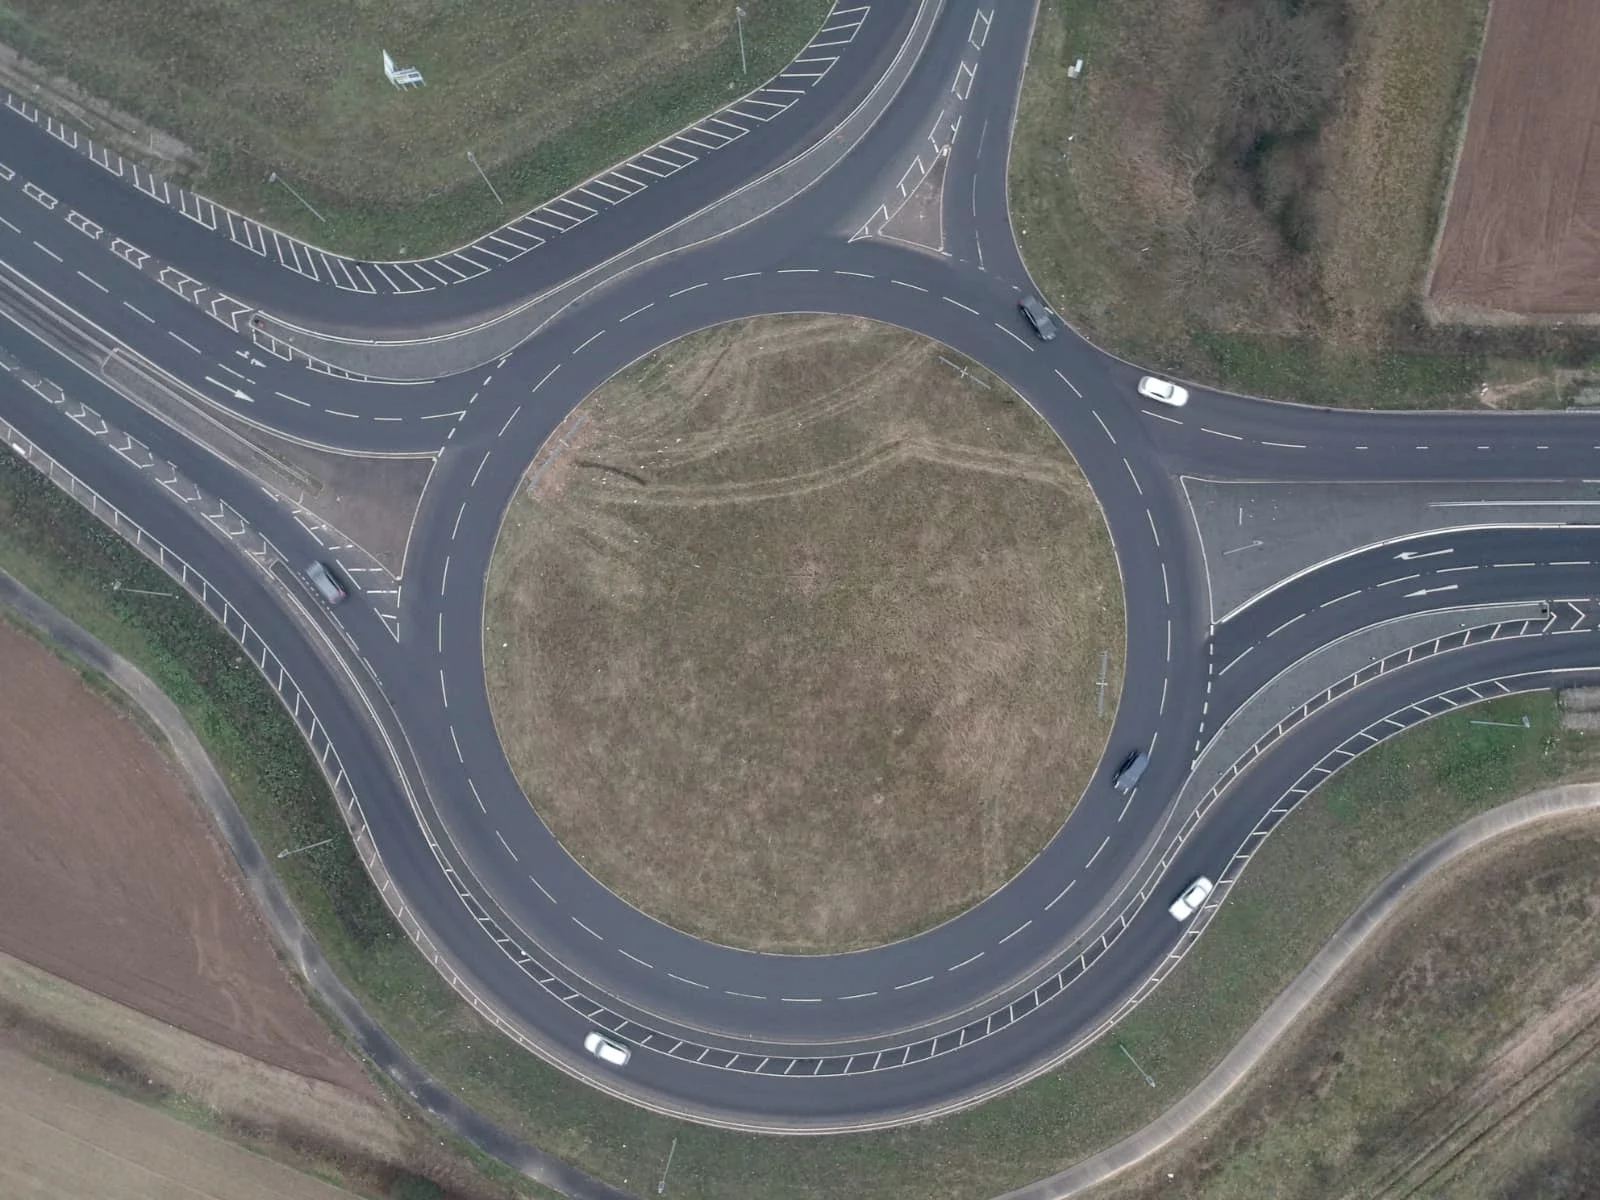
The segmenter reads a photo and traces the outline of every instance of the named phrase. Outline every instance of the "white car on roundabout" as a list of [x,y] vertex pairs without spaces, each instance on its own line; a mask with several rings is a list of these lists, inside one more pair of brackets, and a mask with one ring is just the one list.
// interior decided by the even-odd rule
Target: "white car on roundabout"
[[608,1064],[620,1068],[627,1064],[631,1056],[630,1050],[625,1046],[611,1040],[598,1031],[592,1031],[584,1038],[584,1047],[587,1052]]
[[1138,391],[1141,396],[1172,407],[1180,407],[1186,405],[1189,394],[1185,388],[1173,382],[1154,376],[1143,376],[1138,383]]
[[1178,921],[1186,921],[1199,909],[1214,890],[1214,884],[1208,877],[1200,876],[1193,881],[1169,907],[1169,914]]

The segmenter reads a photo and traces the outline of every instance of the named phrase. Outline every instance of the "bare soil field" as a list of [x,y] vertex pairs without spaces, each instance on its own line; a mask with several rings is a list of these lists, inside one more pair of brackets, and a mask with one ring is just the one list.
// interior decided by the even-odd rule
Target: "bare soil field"
[[0,950],[105,996],[253,1058],[369,1096],[376,1095],[359,1064],[335,1040],[282,967],[233,866],[184,784],[138,723],[26,635],[0,622],[0,810],[5,816],[5,837],[0,839]]
[[1592,867],[1600,846],[1600,821],[1587,817],[1536,827],[1472,856],[1422,888],[1393,927],[1359,956],[1347,977],[1220,1112],[1146,1165],[1090,1194],[1105,1200],[1276,1196],[1281,1200],[1425,1195],[1456,1200],[1508,1200],[1592,1196],[1600,1189],[1600,952],[1600,891]]
[[347,1200],[354,1194],[256,1154],[113,1092],[67,1076],[0,1045],[0,1192],[10,1200],[168,1200],[178,1196],[207,1200]]
[[1451,196],[1430,283],[1429,298],[1443,315],[1462,320],[1474,314],[1522,314],[1536,319],[1600,314],[1600,150],[1593,138],[1600,115],[1600,7],[1586,0],[1524,0],[1493,7]]
[[[646,911],[693,932],[733,944],[803,953],[858,946],[901,935],[964,908],[1007,880],[1056,832],[1086,785],[1113,719],[1123,645],[1121,592],[1108,536],[1091,490],[1055,434],[997,380],[919,336],[849,318],[786,317],[734,323],[695,335],[642,360],[584,402],[559,433],[566,443],[552,466],[543,451],[506,517],[490,572],[485,637],[488,678],[499,734],[534,807],[582,864]],[[1112,655],[1106,714],[1095,714],[1102,650]]]

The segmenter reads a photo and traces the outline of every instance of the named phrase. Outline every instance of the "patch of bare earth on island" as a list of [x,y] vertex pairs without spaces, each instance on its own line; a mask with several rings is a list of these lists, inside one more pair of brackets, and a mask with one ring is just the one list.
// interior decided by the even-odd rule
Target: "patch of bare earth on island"
[[[1124,646],[1120,586],[1103,518],[1081,472],[1049,427],[997,380],[945,348],[908,333],[852,318],[784,317],[732,323],[687,338],[643,359],[583,402],[538,456],[505,519],[489,576],[485,642],[488,680],[500,738],[535,809],[582,864],[641,908],[681,928],[731,944],[797,953],[868,945],[925,927],[969,905],[1010,878],[1057,832],[1090,778],[1112,720]],[[1110,653],[1109,711],[1095,713],[1102,651]]]

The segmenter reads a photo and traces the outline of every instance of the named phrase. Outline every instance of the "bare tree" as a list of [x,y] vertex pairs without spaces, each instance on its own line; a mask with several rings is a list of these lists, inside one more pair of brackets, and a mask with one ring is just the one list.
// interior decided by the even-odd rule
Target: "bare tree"
[[1229,35],[1227,96],[1234,133],[1242,141],[1252,141],[1262,133],[1293,134],[1314,127],[1331,102],[1342,65],[1343,49],[1339,33],[1325,9],[1306,8],[1291,15],[1278,3],[1259,3],[1239,12],[1232,20]]
[[1174,263],[1175,282],[1185,291],[1216,287],[1244,269],[1264,262],[1269,252],[1269,241],[1261,231],[1258,214],[1241,204],[1232,204],[1217,195],[1199,199],[1178,233],[1179,250]]

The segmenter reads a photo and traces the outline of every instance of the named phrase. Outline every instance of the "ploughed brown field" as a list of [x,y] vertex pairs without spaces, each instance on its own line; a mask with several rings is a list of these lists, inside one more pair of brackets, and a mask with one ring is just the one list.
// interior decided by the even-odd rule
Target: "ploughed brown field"
[[1428,293],[1440,316],[1470,320],[1477,316],[1552,318],[1600,313],[1600,145],[1594,137],[1600,115],[1600,5],[1591,0],[1524,0],[1493,6],[1461,151]]
[[127,1006],[248,1056],[376,1098],[358,1063],[338,1044],[280,964],[232,861],[177,772],[135,721],[26,635],[0,622],[0,901],[0,950]]

